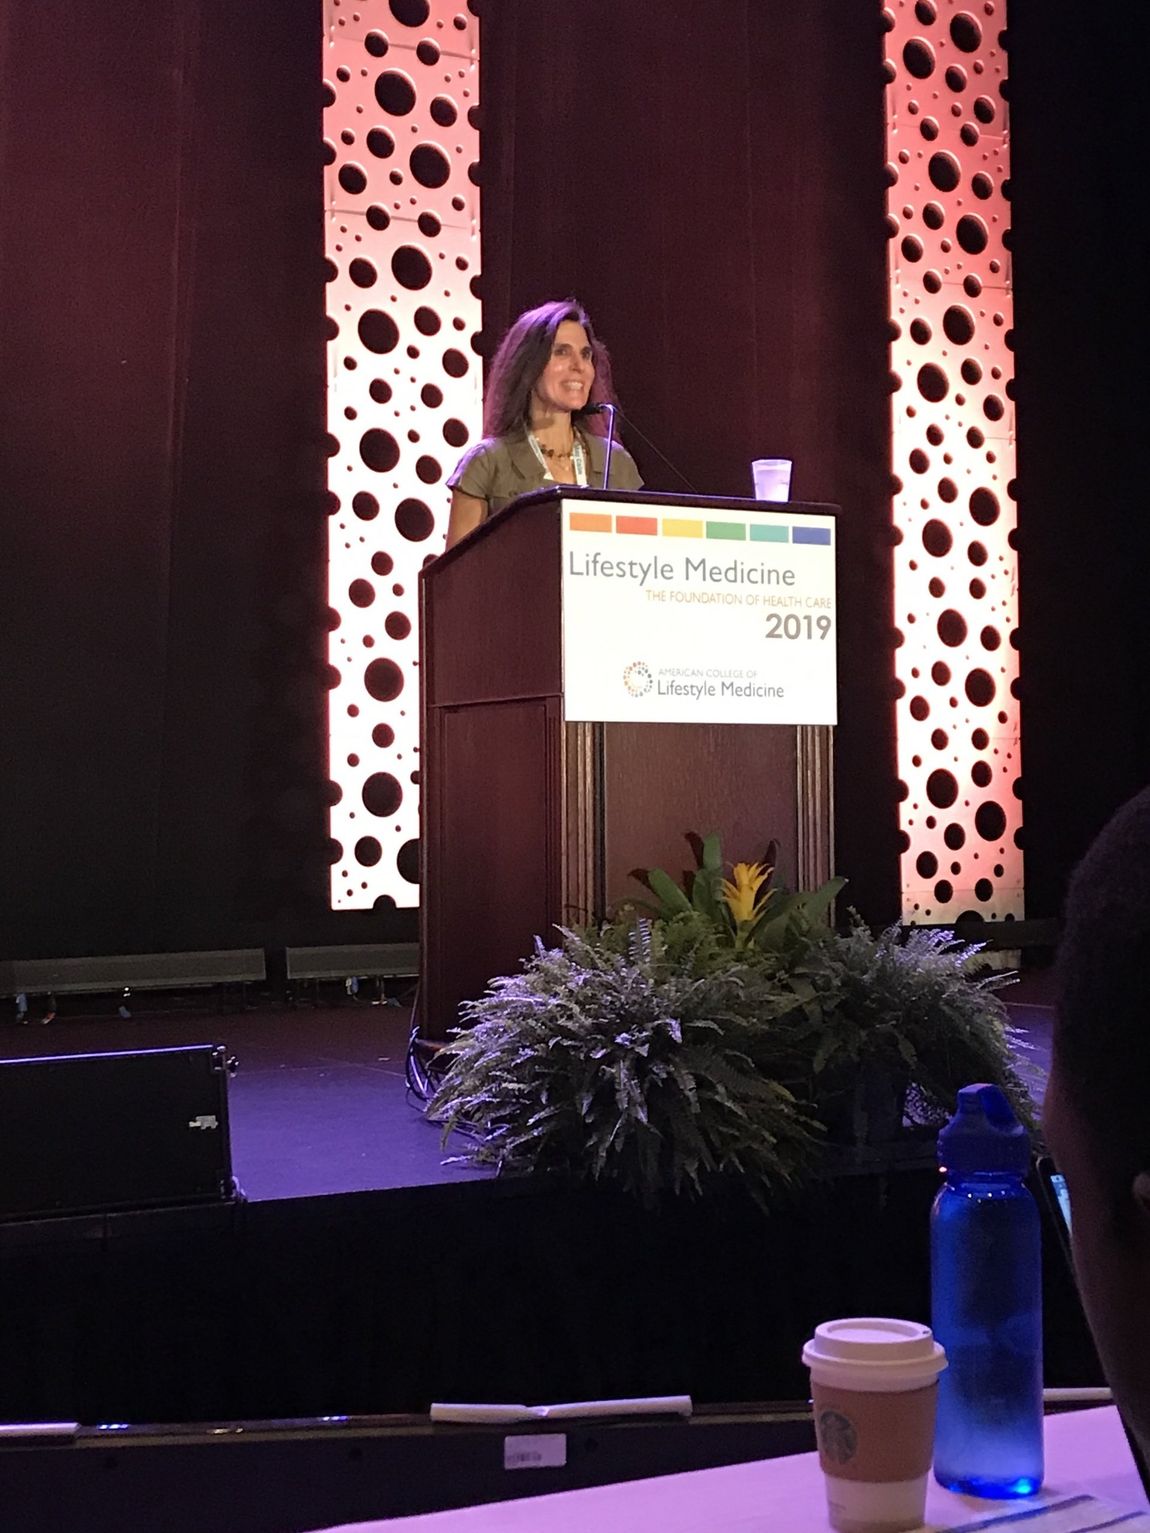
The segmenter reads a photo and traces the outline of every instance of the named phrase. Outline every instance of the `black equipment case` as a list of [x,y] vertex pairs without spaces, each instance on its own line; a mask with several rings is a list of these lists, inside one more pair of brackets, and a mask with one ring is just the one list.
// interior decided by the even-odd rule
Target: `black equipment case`
[[227,1091],[230,1062],[222,1046],[200,1045],[139,1051],[23,1059],[0,1062],[0,1219],[7,1220],[228,1201],[239,1195],[232,1173]]

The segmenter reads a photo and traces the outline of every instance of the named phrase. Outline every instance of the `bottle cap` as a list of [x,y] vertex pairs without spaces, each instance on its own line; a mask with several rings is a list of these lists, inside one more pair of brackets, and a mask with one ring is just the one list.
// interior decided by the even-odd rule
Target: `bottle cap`
[[1029,1169],[1030,1141],[1026,1130],[1018,1120],[1006,1096],[997,1085],[982,1083],[964,1087],[957,1093],[957,1113],[939,1133],[937,1149],[939,1166],[948,1171],[967,1172],[999,1172],[1022,1175]]

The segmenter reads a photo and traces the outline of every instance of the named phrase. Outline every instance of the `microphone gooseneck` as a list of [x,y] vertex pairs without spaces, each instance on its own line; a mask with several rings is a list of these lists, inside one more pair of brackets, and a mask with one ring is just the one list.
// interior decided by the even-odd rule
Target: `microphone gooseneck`
[[616,416],[616,408],[613,404],[605,403],[600,406],[600,410],[608,411],[609,421],[602,478],[602,488],[605,490],[609,488],[609,479],[611,460],[614,444]]

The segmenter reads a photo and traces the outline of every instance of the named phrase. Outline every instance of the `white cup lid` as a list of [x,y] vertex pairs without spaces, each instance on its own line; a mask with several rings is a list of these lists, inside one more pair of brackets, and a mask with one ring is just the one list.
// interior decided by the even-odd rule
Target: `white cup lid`
[[803,1350],[803,1361],[829,1382],[841,1382],[849,1375],[856,1377],[864,1374],[878,1381],[885,1376],[892,1384],[896,1377],[922,1377],[926,1383],[946,1367],[945,1353],[928,1326],[902,1319],[881,1317],[857,1317],[826,1322],[818,1326]]

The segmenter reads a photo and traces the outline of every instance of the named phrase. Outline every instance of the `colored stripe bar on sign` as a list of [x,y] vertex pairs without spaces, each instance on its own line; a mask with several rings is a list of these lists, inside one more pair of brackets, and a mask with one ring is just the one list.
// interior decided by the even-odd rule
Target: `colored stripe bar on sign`
[[706,526],[706,539],[732,540],[745,541],[747,531],[745,523],[737,523],[713,522],[707,521]]
[[619,515],[616,519],[616,532],[620,534],[647,535],[658,535],[658,518]]
[[785,543],[789,541],[789,534],[790,530],[787,526],[778,524],[764,524],[750,523],[750,541],[756,542]]
[[571,511],[569,515],[569,527],[571,531],[582,532],[605,532],[610,533],[612,529],[612,517],[608,514],[603,514]]
[[704,523],[700,520],[693,520],[665,518],[662,523],[663,535],[671,537],[681,537],[702,538],[704,534]]
[[795,526],[792,529],[792,540],[794,544],[817,545],[829,546],[831,542],[831,529],[826,527],[817,527]]

